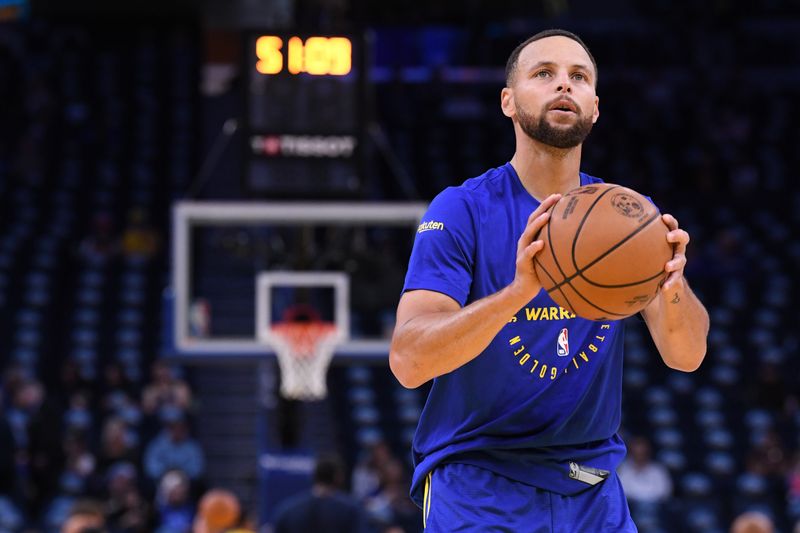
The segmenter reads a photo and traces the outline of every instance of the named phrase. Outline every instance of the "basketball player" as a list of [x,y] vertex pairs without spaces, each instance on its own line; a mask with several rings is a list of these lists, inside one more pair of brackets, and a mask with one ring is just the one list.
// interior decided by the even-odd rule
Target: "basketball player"
[[[596,61],[578,36],[562,30],[547,30],[532,37],[515,49],[508,60],[506,86],[501,93],[501,109],[513,122],[517,148],[510,162],[440,193],[431,204],[419,228],[410,261],[390,353],[391,370],[404,386],[413,388],[434,380],[413,443],[412,499],[422,507],[426,531],[583,532],[636,531],[615,469],[626,453],[617,431],[620,423],[623,323],[616,321],[595,322],[577,318],[558,308],[543,289],[532,262],[544,243],[533,239],[548,220],[547,211],[564,193],[576,187],[601,181],[579,171],[582,143],[599,116]],[[693,372],[704,358],[709,324],[707,312],[690,289],[683,275],[688,235],[671,215],[663,215],[675,256],[664,265],[668,277],[653,302],[642,313],[663,360],[671,368]]]

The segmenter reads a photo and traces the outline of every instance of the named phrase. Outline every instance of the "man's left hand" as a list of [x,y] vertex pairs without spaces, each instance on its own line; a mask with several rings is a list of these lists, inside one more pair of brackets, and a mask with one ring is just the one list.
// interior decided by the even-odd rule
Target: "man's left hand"
[[684,230],[680,229],[677,219],[669,214],[663,214],[662,219],[669,229],[666,237],[668,242],[672,243],[674,248],[674,254],[672,259],[665,264],[665,271],[669,274],[661,289],[663,293],[677,289],[682,289],[684,285],[684,279],[683,275],[685,266],[687,262],[686,255],[686,249],[690,239],[689,234]]

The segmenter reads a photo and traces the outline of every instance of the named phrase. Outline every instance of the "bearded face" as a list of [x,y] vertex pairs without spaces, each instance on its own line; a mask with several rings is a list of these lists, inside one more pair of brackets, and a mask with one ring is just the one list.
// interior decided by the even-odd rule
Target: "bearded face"
[[[517,105],[517,117],[520,127],[529,137],[549,146],[561,149],[573,148],[581,144],[589,134],[593,126],[593,117],[589,115],[584,115],[580,107],[572,101],[571,106],[575,111],[562,111],[553,108],[559,104],[551,102],[543,106],[538,115],[530,113],[521,106]],[[577,117],[569,124],[557,123],[551,113],[574,113]]]

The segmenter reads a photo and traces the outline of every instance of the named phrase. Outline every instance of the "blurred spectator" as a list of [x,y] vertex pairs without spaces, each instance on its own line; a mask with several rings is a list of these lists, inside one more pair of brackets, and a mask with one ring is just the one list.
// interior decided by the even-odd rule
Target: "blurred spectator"
[[189,314],[190,337],[208,338],[211,332],[211,309],[209,301],[203,298],[197,298],[191,303]]
[[634,437],[628,445],[629,456],[619,467],[618,474],[628,499],[633,501],[651,503],[664,501],[670,497],[672,492],[672,482],[668,470],[662,465],[652,460],[651,445],[645,437]]
[[30,379],[29,373],[19,364],[11,363],[6,366],[3,373],[3,384],[2,389],[4,404],[8,406],[13,405],[17,390]]
[[152,381],[145,387],[142,397],[142,407],[145,414],[151,415],[156,413],[162,406],[173,406],[183,410],[189,409],[191,402],[191,392],[187,384],[175,375],[175,371],[164,360],[158,360],[153,363],[151,370]]
[[107,531],[105,527],[105,519],[102,505],[94,500],[82,500],[75,503],[69,511],[68,516],[61,529],[61,533],[103,533]]
[[[128,379],[118,361],[110,361],[104,366],[103,371],[102,391],[104,398],[104,403],[108,403],[108,396],[117,393],[124,393],[128,395],[132,395],[138,391],[138,387]],[[108,409],[108,405],[104,405],[104,408]]]
[[149,533],[152,529],[150,508],[138,490],[136,470],[132,463],[121,462],[114,465],[108,470],[107,479],[107,496],[105,513],[108,521],[108,526],[110,533]]
[[750,511],[742,514],[736,518],[731,526],[730,533],[774,533],[774,527],[771,519],[762,513]]
[[61,369],[60,379],[61,381],[61,388],[60,392],[66,403],[73,393],[84,390],[88,390],[91,386],[91,382],[87,380],[81,375],[79,363],[72,357],[65,359]]
[[15,532],[21,530],[24,523],[24,519],[22,514],[12,499],[6,496],[0,495],[0,531],[7,532]]
[[159,479],[169,470],[178,469],[195,481],[203,475],[205,467],[205,461],[204,454],[198,442],[190,436],[188,423],[183,412],[173,407],[169,407],[162,410],[161,419],[165,427],[146,447],[144,458],[144,466],[147,476],[152,479]]
[[63,417],[63,424],[64,428],[84,431],[90,429],[92,425],[93,417],[89,409],[90,405],[89,394],[85,391],[81,390],[75,392],[70,395],[68,408]]
[[122,243],[122,249],[124,254],[129,257],[148,259],[152,257],[158,250],[160,242],[160,237],[150,223],[148,214],[145,208],[139,207],[131,210],[128,214],[127,224],[123,232]]
[[27,456],[27,471],[30,478],[29,490],[32,514],[38,513],[42,507],[56,492],[64,462],[63,444],[60,439],[54,439],[52,435],[60,433],[62,426],[62,418],[59,407],[46,397],[43,386],[38,381],[28,381],[20,387],[14,407],[27,416],[24,428]]
[[89,485],[90,479],[95,472],[96,460],[93,454],[88,450],[85,434],[81,431],[73,429],[67,432],[63,439],[63,444],[65,460],[65,465],[62,477],[70,475],[82,493]]
[[392,458],[392,454],[388,446],[385,441],[379,440],[371,445],[368,449],[367,452],[354,468],[352,476],[352,491],[354,495],[358,500],[362,501],[370,496],[374,496],[380,490],[381,471],[381,467],[389,463]]
[[779,434],[774,429],[770,429],[761,435],[756,444],[751,450],[747,459],[747,470],[755,474],[776,478],[783,478],[787,470],[787,454]]
[[79,251],[80,256],[88,263],[102,263],[117,254],[119,251],[118,243],[114,234],[113,223],[111,215],[107,213],[99,213],[94,216],[89,234],[81,241]]
[[136,440],[126,423],[120,417],[112,417],[107,419],[103,428],[101,440],[101,449],[99,463],[102,471],[114,464],[121,462],[136,464],[138,461],[136,450]]
[[761,364],[757,378],[751,386],[750,392],[752,405],[762,407],[771,411],[776,414],[782,413],[786,405],[788,393],[784,377],[780,368],[776,363],[766,362]]
[[37,415],[44,401],[44,390],[40,383],[33,380],[26,380],[14,384],[13,387],[7,387],[12,395],[12,405],[8,411],[9,421],[17,445],[22,448],[27,448],[29,445],[29,426],[34,417]]
[[343,464],[337,456],[325,455],[318,458],[313,475],[313,485],[310,493],[303,494],[287,500],[276,510],[274,533],[303,533],[315,531],[324,531],[328,533],[355,533],[365,531],[367,526],[364,513],[357,503],[341,491],[343,486],[345,474]]
[[158,486],[156,497],[156,505],[158,520],[156,533],[187,533],[191,532],[194,514],[194,508],[190,499],[190,481],[186,474],[179,470],[171,470],[165,473]]
[[416,531],[422,522],[422,516],[419,509],[410,498],[408,492],[410,480],[402,463],[396,459],[392,459],[381,467],[380,490],[375,496],[368,498],[365,504],[370,518],[382,529],[397,526],[407,532]]

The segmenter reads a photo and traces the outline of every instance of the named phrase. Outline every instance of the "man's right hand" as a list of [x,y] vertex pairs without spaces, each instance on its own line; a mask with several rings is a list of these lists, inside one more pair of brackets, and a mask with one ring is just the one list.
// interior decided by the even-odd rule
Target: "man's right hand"
[[515,292],[524,296],[529,300],[535,297],[541,289],[542,285],[536,273],[533,260],[535,255],[542,250],[544,244],[541,239],[535,240],[541,230],[548,222],[550,215],[549,209],[560,200],[561,194],[552,194],[545,199],[536,210],[532,212],[527,221],[526,227],[518,241],[515,278],[509,288]]
[[389,362],[392,371],[402,385],[409,388],[415,388],[431,379],[453,371],[477,357],[508,322],[510,318],[539,292],[541,285],[534,269],[533,258],[543,247],[542,240],[534,240],[549,219],[548,211],[562,196],[556,194],[550,196],[530,215],[524,231],[518,242],[515,279],[511,284],[497,292],[479,299],[462,308],[458,302],[448,295],[430,290],[411,290],[403,294],[398,305],[396,325],[392,340]]

